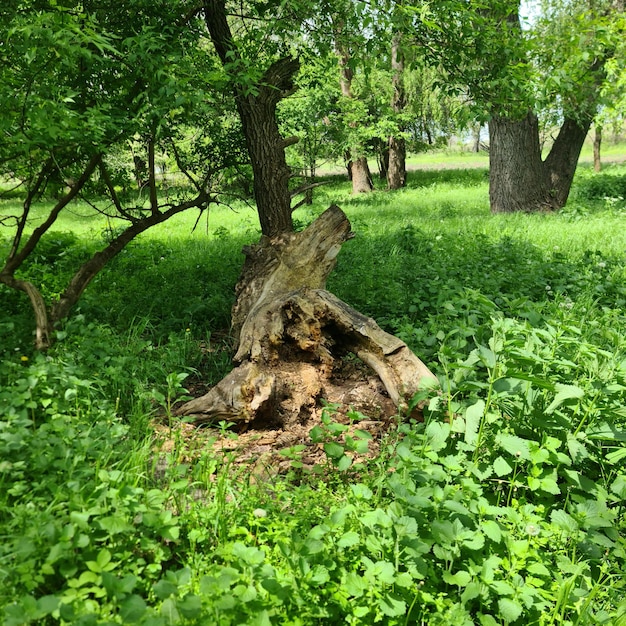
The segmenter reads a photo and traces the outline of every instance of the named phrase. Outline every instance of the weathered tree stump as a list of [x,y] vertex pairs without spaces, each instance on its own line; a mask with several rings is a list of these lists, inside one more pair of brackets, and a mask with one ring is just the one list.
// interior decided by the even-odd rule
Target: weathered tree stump
[[[259,244],[244,248],[246,260],[236,291],[237,300],[233,310],[233,329],[238,343],[234,360],[237,367],[205,395],[186,403],[178,411],[179,415],[191,416],[198,422],[225,420],[254,424],[260,427],[288,428],[290,424],[303,422],[323,399],[333,402],[347,402],[355,398],[354,386],[337,376],[345,358],[352,353],[365,365],[360,371],[371,393],[369,401],[404,411],[424,380],[435,377],[401,340],[383,331],[372,319],[361,314],[324,289],[326,280],[334,266],[342,244],[353,236],[348,219],[338,206],[332,206],[302,232],[285,234],[271,240],[263,236]],[[368,372],[378,377],[381,384],[373,385]]]

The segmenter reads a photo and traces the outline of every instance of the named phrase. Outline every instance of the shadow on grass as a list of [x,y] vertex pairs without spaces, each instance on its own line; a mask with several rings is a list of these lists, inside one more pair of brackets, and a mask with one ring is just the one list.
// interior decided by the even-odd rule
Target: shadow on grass
[[507,317],[527,316],[529,302],[541,305],[557,300],[565,304],[592,297],[598,305],[613,307],[624,301],[624,289],[614,277],[622,261],[590,250],[577,261],[556,250],[548,251],[521,238],[506,236],[496,240],[480,232],[443,232],[436,237],[410,224],[381,236],[369,235],[356,239],[341,252],[337,269],[331,278],[329,287],[339,296],[361,311],[392,327],[397,319],[407,316],[417,324],[435,316],[453,325],[458,302],[466,298],[467,290],[471,290],[490,302]]
[[407,177],[407,187],[408,189],[432,186],[439,184],[445,184],[457,186],[473,187],[479,185],[483,185],[488,182],[489,172],[488,168],[473,168],[471,169],[464,169],[416,170],[408,172]]

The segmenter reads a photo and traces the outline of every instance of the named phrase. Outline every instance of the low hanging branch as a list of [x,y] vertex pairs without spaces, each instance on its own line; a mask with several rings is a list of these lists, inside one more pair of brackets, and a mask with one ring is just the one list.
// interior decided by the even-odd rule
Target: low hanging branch
[[188,402],[180,408],[179,415],[191,416],[198,422],[225,420],[285,427],[303,420],[322,399],[343,402],[345,398],[335,376],[344,356],[351,353],[375,373],[382,383],[379,395],[380,405],[391,402],[400,410],[406,410],[411,398],[427,380],[436,381],[435,377],[401,340],[383,331],[374,320],[361,314],[324,289],[326,280],[334,266],[342,244],[353,236],[348,219],[338,206],[332,206],[301,233],[288,233],[272,239],[263,237],[259,244],[245,248],[246,260],[237,289],[237,300],[233,310],[233,330],[238,340],[238,348],[234,359],[238,366],[204,396]]
[[[122,206],[100,155],[94,155],[85,166],[82,175],[49,212],[45,220],[25,238],[25,227],[32,200],[37,191],[42,187],[46,171],[42,174],[24,203],[22,214],[18,219],[13,245],[4,266],[0,268],[0,283],[28,294],[35,319],[35,346],[39,351],[49,348],[53,341],[54,326],[68,315],[94,277],[131,241],[150,228],[166,221],[176,214],[191,208],[204,209],[212,200],[212,196],[200,188],[195,197],[177,204],[159,204],[154,171],[154,146],[150,150],[150,208],[133,214]],[[131,224],[121,232],[103,249],[96,252],[77,269],[58,298],[47,304],[40,290],[28,280],[15,277],[46,233],[51,229],[62,210],[77,197],[97,167],[98,167],[120,216]]]

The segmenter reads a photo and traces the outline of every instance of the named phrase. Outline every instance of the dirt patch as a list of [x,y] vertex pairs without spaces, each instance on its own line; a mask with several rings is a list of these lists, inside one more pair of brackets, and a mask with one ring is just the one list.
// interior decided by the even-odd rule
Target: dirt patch
[[[365,365],[356,359],[345,358],[322,391],[304,387],[297,392],[308,395],[315,391],[319,401],[299,413],[298,419],[283,424],[279,416],[260,416],[248,423],[225,423],[199,426],[176,418],[169,424],[163,415],[155,420],[154,427],[157,437],[157,475],[163,475],[169,463],[168,458],[175,454],[177,463],[194,464],[208,453],[240,468],[248,468],[254,477],[284,474],[294,467],[305,472],[330,463],[323,445],[331,441],[345,447],[345,453],[355,464],[378,456],[382,437],[397,425],[399,416],[380,379]],[[200,395],[206,392],[206,385],[199,381],[192,381],[188,386],[191,395]],[[359,441],[358,451],[350,448],[350,441]],[[318,377],[312,377],[312,384],[317,384]]]

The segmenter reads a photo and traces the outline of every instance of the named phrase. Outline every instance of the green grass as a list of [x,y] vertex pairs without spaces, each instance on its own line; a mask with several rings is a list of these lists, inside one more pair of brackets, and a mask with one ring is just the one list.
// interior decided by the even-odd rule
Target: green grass
[[[558,215],[490,215],[485,168],[411,171],[407,190],[353,197],[341,178],[316,190],[314,205],[296,211],[297,225],[304,227],[334,201],[347,212],[357,236],[345,244],[328,288],[405,340],[440,378],[442,394],[426,390],[417,398],[427,401],[424,424],[404,420],[382,445],[380,455],[366,465],[347,467],[341,458],[367,442],[346,440],[331,408],[314,439],[326,445],[328,459],[309,473],[301,468],[298,448],[284,451],[293,466],[286,477],[269,473],[259,482],[209,447],[215,432],[203,429],[191,440],[170,420],[173,447],[160,451],[152,433],[154,415],[167,413],[191,376],[214,383],[229,369],[227,332],[234,285],[242,263],[241,246],[258,238],[258,223],[251,209],[218,207],[191,232],[196,215],[182,215],[137,239],[94,281],[48,355],[31,353],[29,309],[20,295],[1,288],[0,351],[0,614],[3,624],[387,624],[574,625],[626,623],[625,583],[626,417],[626,206],[618,194],[626,167],[614,165],[598,176],[581,167],[569,205]],[[59,291],[71,268],[106,238],[106,222],[79,218],[85,209],[77,204],[39,251],[26,273],[50,296]]]

